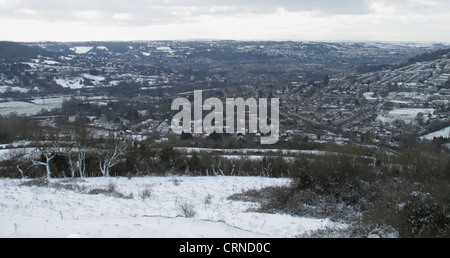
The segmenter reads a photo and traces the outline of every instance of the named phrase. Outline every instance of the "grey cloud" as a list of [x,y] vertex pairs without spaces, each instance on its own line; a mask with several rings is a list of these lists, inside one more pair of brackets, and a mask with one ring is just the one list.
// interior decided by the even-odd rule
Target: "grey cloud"
[[369,11],[369,4],[370,0],[348,0],[344,1],[328,0],[279,0],[277,1],[271,0],[198,0],[188,1],[182,0],[170,0],[168,5],[185,6],[196,6],[201,7],[210,6],[208,7],[217,6],[236,6],[238,10],[242,10],[254,12],[272,12],[279,8],[283,8],[289,11],[318,11],[329,14],[346,14],[365,13]]
[[[243,0],[137,0],[57,0],[21,0],[21,6],[15,8],[33,10],[40,19],[52,21],[71,20],[85,22],[94,22],[106,24],[120,24],[132,26],[142,26],[155,24],[184,22],[202,15],[238,15],[242,13],[271,13],[280,8],[290,11],[315,11],[322,15],[349,14],[366,14],[371,12],[370,6],[372,2],[377,0],[346,0],[342,1],[330,0]],[[410,12],[437,11],[444,6],[448,10],[450,1],[442,0],[433,0],[440,6],[424,5],[424,1],[414,0],[390,0],[385,3],[399,6]],[[83,19],[83,14],[96,13],[103,14],[93,19]],[[117,19],[117,14],[128,14],[127,19]],[[20,12],[8,12],[10,16],[20,17]]]
[[[283,8],[288,11],[318,11],[323,14],[333,14],[364,13],[368,11],[368,0],[348,0],[343,4],[333,0],[280,0],[276,1],[266,0],[167,0],[54,0],[20,0],[20,6],[15,6],[16,10],[0,10],[3,17],[13,17],[17,19],[36,19],[53,22],[66,21],[74,21],[91,24],[94,26],[99,24],[106,25],[142,26],[186,22],[197,18],[202,15],[227,16],[236,16],[246,13],[266,14],[275,12],[279,8]],[[22,14],[21,9],[31,10],[36,13],[32,16]],[[125,17],[128,19],[116,19],[119,17]]]
[[385,3],[396,6],[403,11],[406,12],[421,14],[428,14],[446,12],[450,11],[450,1],[446,0],[435,0],[431,1],[427,0],[390,0]]
[[[42,0],[38,1],[32,0],[22,0],[21,5],[12,10],[0,10],[4,17],[9,17],[20,18],[24,19],[29,18],[21,14],[20,10],[27,9],[35,12],[34,17],[38,17],[42,20],[57,22],[60,21],[69,21],[92,22],[108,24],[114,24],[118,23],[132,25],[145,25],[166,22],[176,22],[184,19],[186,17],[179,17],[175,14],[169,5],[163,3],[163,1],[147,0],[146,1],[138,0],[119,1],[115,0],[71,0],[67,1],[55,0]],[[128,14],[131,19],[127,20],[116,19],[118,14]],[[90,19],[85,18],[90,15],[95,16],[95,13],[99,15]]]

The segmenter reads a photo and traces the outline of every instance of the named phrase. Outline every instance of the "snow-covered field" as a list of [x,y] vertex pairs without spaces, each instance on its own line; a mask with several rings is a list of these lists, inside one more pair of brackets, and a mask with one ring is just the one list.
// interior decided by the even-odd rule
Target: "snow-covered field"
[[14,86],[0,86],[0,93],[5,93],[9,91],[14,92],[26,93],[30,91],[30,89]]
[[[258,204],[227,199],[230,195],[251,189],[257,189],[269,186],[279,186],[288,184],[290,179],[275,179],[256,177],[148,177],[144,178],[92,178],[69,182],[53,179],[51,183],[61,185],[71,185],[72,189],[52,187],[20,186],[23,180],[4,179],[0,180],[0,237],[51,237],[63,237],[124,238],[129,237],[148,238],[290,238],[313,230],[346,226],[329,220],[295,217],[282,214],[265,214],[250,211],[258,206]],[[125,197],[120,197],[109,194],[87,194],[94,189],[106,189],[112,187]],[[194,217],[186,216],[187,211],[193,211]]]
[[87,47],[83,46],[78,46],[76,47],[71,48],[69,49],[73,51],[77,54],[86,54],[94,48],[90,46]]
[[80,77],[76,77],[74,78],[56,78],[54,79],[57,84],[64,88],[76,89],[80,89],[84,87],[83,80],[84,79]]
[[422,137],[422,139],[432,140],[436,137],[437,138],[441,137],[445,138],[449,138],[450,136],[450,127],[447,127],[443,129],[436,132],[431,133]]
[[387,114],[385,113],[378,116],[378,120],[384,123],[391,123],[396,120],[404,121],[406,123],[416,123],[415,119],[417,118],[418,113],[423,113],[425,117],[426,118],[429,114],[433,114],[435,110],[436,109],[416,108],[397,108],[388,112]]
[[32,100],[31,102],[17,101],[4,102],[0,103],[0,115],[8,115],[12,113],[16,113],[19,115],[36,115],[44,109],[49,111],[55,108],[61,108],[64,99],[70,99],[67,97],[56,97],[52,98],[43,98],[45,99],[40,98]]

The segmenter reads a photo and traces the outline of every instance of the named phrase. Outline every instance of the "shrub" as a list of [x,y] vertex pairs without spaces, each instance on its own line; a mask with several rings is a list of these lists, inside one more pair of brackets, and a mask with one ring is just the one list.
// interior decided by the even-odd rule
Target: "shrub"
[[49,187],[50,185],[50,183],[46,177],[41,177],[43,178],[40,178],[29,180],[26,181],[21,183],[20,186],[35,187]]
[[434,144],[423,143],[403,150],[398,150],[396,154],[391,157],[378,155],[374,160],[366,157],[376,157],[370,153],[352,153],[344,150],[342,155],[324,155],[311,158],[299,157],[288,166],[293,180],[289,186],[254,190],[230,197],[242,200],[255,201],[261,203],[259,211],[276,213],[280,212],[301,216],[320,218],[329,218],[340,221],[344,221],[352,225],[345,234],[354,236],[367,237],[371,232],[384,237],[448,237],[450,233],[450,216],[448,204],[450,203],[450,162],[448,151]]
[[195,208],[193,204],[187,202],[183,202],[179,205],[179,209],[181,213],[181,215],[187,218],[192,218],[196,216]]
[[150,186],[146,186],[140,193],[140,197],[144,200],[151,197],[152,191]]
[[106,188],[97,188],[91,189],[88,193],[88,194],[95,195],[104,194],[104,195],[118,198],[129,199],[133,199],[133,195],[131,192],[128,196],[122,193],[117,190],[117,185],[112,181],[110,181],[107,186]]
[[212,202],[213,196],[210,194],[209,194],[205,197],[204,202],[205,205],[210,205]]
[[[404,231],[410,230],[411,235],[417,237],[448,237],[450,234],[450,215],[446,212],[446,208],[443,204],[434,203],[433,200],[429,200],[420,198],[415,198],[404,206],[404,215],[407,222],[407,228],[401,230]],[[404,235],[408,234],[406,231]]]

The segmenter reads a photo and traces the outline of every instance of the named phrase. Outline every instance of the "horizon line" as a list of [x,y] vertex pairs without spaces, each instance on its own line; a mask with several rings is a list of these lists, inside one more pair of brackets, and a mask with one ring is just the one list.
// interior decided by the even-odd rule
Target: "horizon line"
[[315,43],[313,42],[322,43],[417,43],[440,44],[450,44],[450,41],[423,40],[360,40],[356,39],[340,40],[319,40],[279,39],[229,39],[199,38],[195,38],[191,39],[159,39],[137,40],[59,40],[34,40],[26,41],[14,40],[0,39],[0,42],[30,43],[86,43],[90,42],[94,43],[99,42],[166,42],[170,41],[187,42],[218,42],[222,41],[237,42],[308,42]]

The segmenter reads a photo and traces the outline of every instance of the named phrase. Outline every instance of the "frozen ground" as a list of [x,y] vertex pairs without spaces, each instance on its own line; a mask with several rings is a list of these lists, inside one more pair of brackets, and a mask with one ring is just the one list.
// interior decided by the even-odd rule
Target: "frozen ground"
[[71,78],[67,78],[67,77],[65,78],[56,78],[54,79],[57,84],[64,88],[76,89],[80,89],[84,87],[83,80],[83,78],[79,77]]
[[90,46],[87,47],[83,46],[77,46],[79,47],[74,47],[69,49],[73,51],[77,54],[85,54],[92,50],[94,48]]
[[445,138],[449,138],[450,136],[450,127],[447,127],[443,129],[436,132],[431,133],[421,138],[423,139],[432,140],[436,137],[437,138],[441,137]]
[[[52,184],[70,185],[72,189],[52,187],[20,186],[23,180],[0,179],[0,237],[67,237],[122,238],[126,237],[163,238],[290,238],[313,230],[346,226],[327,220],[295,217],[282,214],[266,214],[249,211],[257,207],[256,203],[228,200],[230,195],[250,189],[256,189],[268,186],[278,186],[288,184],[289,179],[276,179],[253,177],[149,177],[145,178],[93,178],[67,182],[60,180],[52,180]],[[101,193],[96,195],[88,194],[94,189],[106,189],[111,187],[123,195]],[[194,217],[186,217],[186,211],[193,211]]]
[[68,97],[60,96],[62,97],[44,98],[38,98],[33,100],[29,102],[20,101],[0,102],[0,115],[8,115],[12,113],[16,113],[19,115],[36,115],[44,109],[49,111],[55,108],[61,108],[64,99],[70,99]]
[[0,93],[5,93],[9,91],[14,92],[26,93],[30,91],[30,89],[20,87],[12,86],[0,86]]
[[399,109],[394,109],[390,111],[386,114],[387,113],[384,113],[378,116],[378,120],[384,123],[391,123],[396,120],[404,121],[406,123],[416,123],[415,119],[417,118],[418,113],[423,113],[425,118],[426,119],[428,115],[433,114],[435,110],[436,109],[416,108],[397,108]]

